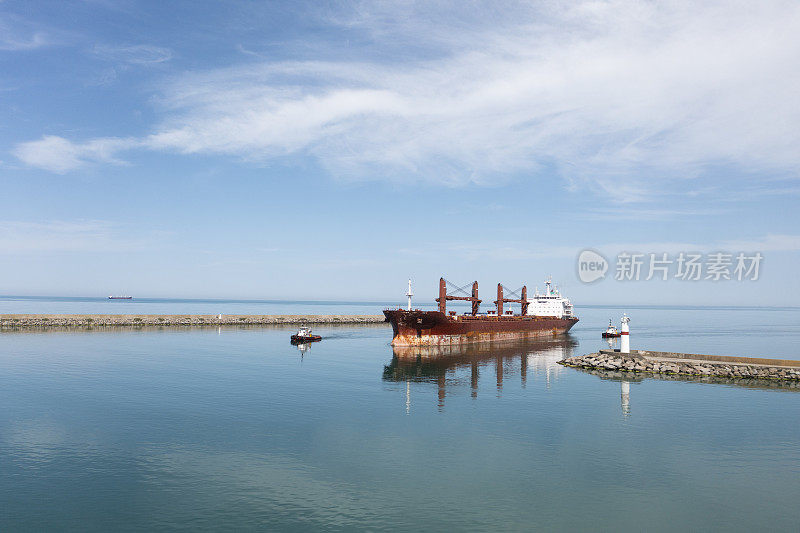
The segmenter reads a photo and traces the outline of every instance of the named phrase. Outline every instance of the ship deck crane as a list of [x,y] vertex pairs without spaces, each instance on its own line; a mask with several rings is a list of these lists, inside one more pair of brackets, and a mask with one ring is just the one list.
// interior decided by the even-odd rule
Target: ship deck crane
[[[493,302],[497,307],[497,312],[498,316],[503,316],[503,303],[521,303],[521,315],[526,316],[529,303],[527,296],[527,287],[524,286],[514,291],[508,289],[498,282],[497,293],[497,299]],[[517,298],[504,298],[504,290],[513,296]]]
[[[473,281],[471,295],[466,290],[469,286],[469,284],[459,287],[448,281],[442,277],[439,283],[439,297],[435,300],[438,304],[439,312],[446,314],[446,301],[451,300],[470,301],[472,304],[471,314],[474,316],[478,314],[479,307],[482,300],[478,296],[478,281]],[[453,288],[451,292],[460,292],[466,296],[457,296],[447,293],[447,287],[449,285]]]

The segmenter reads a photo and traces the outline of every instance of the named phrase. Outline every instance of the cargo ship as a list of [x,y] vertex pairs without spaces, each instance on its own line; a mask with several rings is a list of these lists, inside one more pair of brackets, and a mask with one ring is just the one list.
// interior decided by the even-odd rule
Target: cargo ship
[[[562,296],[549,278],[545,283],[545,292],[540,294],[537,288],[532,298],[528,297],[526,285],[517,291],[510,291],[500,283],[497,287],[497,299],[493,302],[496,307],[484,313],[480,312],[481,300],[478,295],[478,281],[472,283],[471,292],[467,292],[468,285],[459,288],[440,277],[437,311],[427,311],[411,308],[411,287],[409,282],[407,309],[384,309],[384,315],[393,328],[392,346],[416,346],[455,345],[477,342],[497,342],[558,335],[568,332],[579,320],[574,314],[573,307],[569,299]],[[471,310],[460,315],[447,309],[447,302],[453,300],[471,302]],[[504,308],[507,303],[520,303],[519,313]],[[454,288],[448,293],[448,285]],[[506,295],[516,296],[508,299]]]

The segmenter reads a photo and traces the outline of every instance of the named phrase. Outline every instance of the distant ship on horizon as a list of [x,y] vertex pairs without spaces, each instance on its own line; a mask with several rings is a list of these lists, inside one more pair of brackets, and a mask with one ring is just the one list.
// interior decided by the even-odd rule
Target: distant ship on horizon
[[108,296],[108,299],[111,300],[131,300],[134,298],[131,296]]

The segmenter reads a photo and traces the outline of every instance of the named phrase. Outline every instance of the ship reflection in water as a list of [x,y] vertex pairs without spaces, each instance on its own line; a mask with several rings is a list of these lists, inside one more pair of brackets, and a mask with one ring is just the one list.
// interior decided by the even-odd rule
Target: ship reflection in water
[[492,374],[497,397],[502,394],[504,380],[511,379],[518,375],[523,389],[527,384],[529,375],[544,376],[545,387],[550,387],[551,382],[557,380],[560,373],[568,370],[557,362],[571,356],[579,343],[567,335],[557,339],[524,341],[498,344],[470,344],[462,346],[394,346],[392,362],[384,367],[383,380],[390,382],[406,382],[406,410],[410,412],[411,400],[411,382],[429,383],[437,385],[439,407],[443,408],[448,391],[454,395],[468,385],[472,398],[478,397],[481,374]]
[[310,351],[312,344],[313,343],[297,343],[295,345],[297,349],[300,354],[301,363],[302,363],[304,356]]
[[609,349],[616,349],[620,347],[620,345],[619,338],[606,338],[602,340],[604,340],[607,342]]

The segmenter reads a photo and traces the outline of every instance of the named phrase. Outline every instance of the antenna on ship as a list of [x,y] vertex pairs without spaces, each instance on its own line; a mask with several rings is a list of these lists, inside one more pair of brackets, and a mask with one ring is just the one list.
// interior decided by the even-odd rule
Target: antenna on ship
[[412,298],[413,294],[412,287],[411,279],[409,279],[408,282],[408,289],[406,295],[408,300],[408,304],[407,308],[409,311],[413,308],[411,307],[412,303]]

